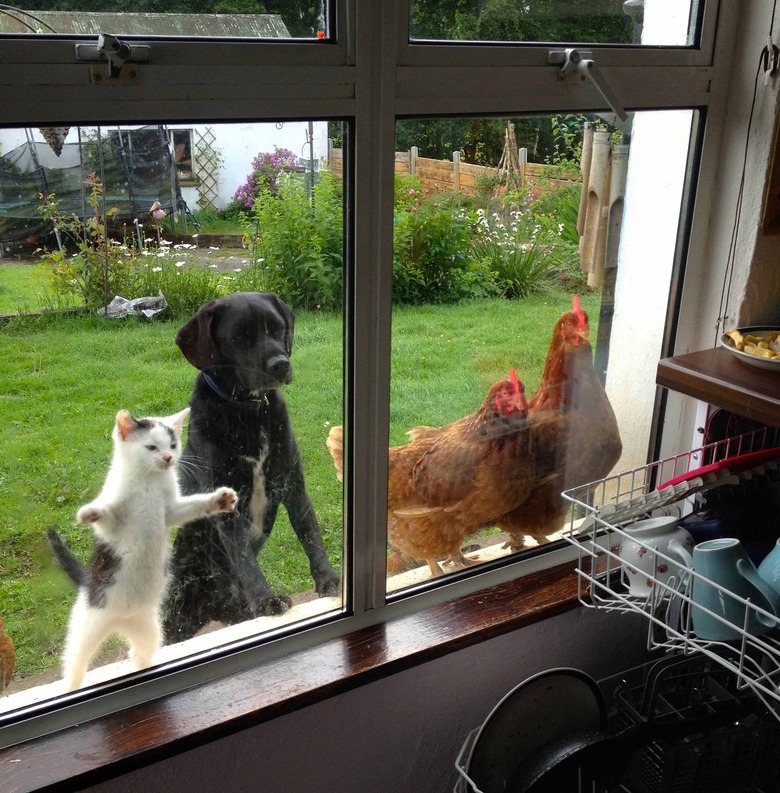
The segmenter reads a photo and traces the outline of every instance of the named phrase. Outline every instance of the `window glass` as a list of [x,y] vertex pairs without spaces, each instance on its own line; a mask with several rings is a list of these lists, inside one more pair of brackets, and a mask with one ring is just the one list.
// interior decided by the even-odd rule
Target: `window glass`
[[[341,490],[325,445],[329,425],[341,422],[343,353],[342,286],[343,238],[342,169],[332,167],[329,136],[342,125],[315,119],[296,122],[92,127],[0,129],[0,204],[2,395],[0,533],[0,622],[16,646],[16,666],[0,704],[4,714],[64,692],[61,667],[67,657],[77,685],[90,686],[134,671],[125,643],[139,663],[160,663],[341,610],[344,552]],[[185,502],[166,494],[180,453],[177,477]],[[160,610],[164,645],[156,651],[155,614]],[[77,665],[88,660],[92,668],[82,680]],[[163,586],[169,543],[171,581]],[[141,419],[163,416],[165,427]]]
[[661,350],[694,114],[689,111],[636,113],[620,129],[592,116],[401,120],[396,127],[390,465],[388,488],[388,589],[392,591],[519,552],[528,553],[557,539],[569,511],[560,491],[644,464],[651,432],[656,362]]
[[538,0],[532,4],[513,0],[482,0],[475,2],[460,0],[412,0],[410,8],[410,38],[415,39],[514,42],[565,42],[601,44],[650,44],[668,46],[680,46],[693,44],[695,0],[590,0]]
[[265,39],[324,38],[327,30],[327,3],[286,0],[259,2],[252,0],[226,0],[218,3],[162,2],[158,0],[143,0],[134,3],[81,0],[70,2],[53,2],[49,0],[31,0],[16,7],[5,6],[0,12],[0,34],[60,34],[97,35],[105,33],[152,36],[255,38]]

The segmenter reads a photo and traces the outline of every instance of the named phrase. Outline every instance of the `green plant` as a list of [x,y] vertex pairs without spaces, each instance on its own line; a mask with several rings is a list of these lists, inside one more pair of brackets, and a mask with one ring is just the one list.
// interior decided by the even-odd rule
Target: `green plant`
[[236,191],[234,195],[234,202],[243,209],[252,209],[257,198],[266,190],[274,196],[277,192],[283,174],[292,170],[297,164],[297,157],[292,151],[275,146],[274,153],[268,152],[259,153],[252,161],[252,168],[244,183]]
[[520,210],[511,211],[506,224],[497,213],[490,218],[482,210],[478,210],[476,226],[471,249],[474,259],[482,264],[493,276],[501,294],[508,298],[521,298],[539,289],[546,283],[552,264],[551,254],[554,237],[542,233],[541,227],[536,225],[529,231],[528,220]]
[[218,271],[217,265],[207,265],[195,255],[196,249],[194,244],[172,244],[163,240],[159,251],[143,250],[135,259],[127,287],[127,293],[135,297],[144,296],[154,296],[161,292],[165,297],[168,304],[168,313],[177,317],[188,317],[195,313],[201,304],[235,290],[233,272]]
[[541,226],[542,230],[548,233],[557,235],[561,241],[577,247],[579,243],[579,233],[577,227],[582,189],[581,183],[553,188],[545,193],[530,205],[529,212],[535,223]]
[[394,302],[408,304],[452,302],[468,296],[480,294],[480,280],[478,271],[473,267],[467,255],[470,243],[471,229],[467,214],[453,209],[441,209],[432,203],[422,202],[406,211],[397,212],[395,218],[393,283]]
[[332,309],[340,307],[342,298],[343,234],[341,185],[329,172],[322,172],[309,200],[303,181],[291,175],[280,180],[275,196],[266,188],[258,194],[250,211],[244,215],[245,231],[244,239],[250,254],[250,266],[243,270],[237,282],[242,289],[262,289],[274,291],[296,308]]
[[[89,189],[87,203],[93,213],[83,221],[76,216],[63,214],[55,194],[39,195],[40,204],[37,208],[43,219],[51,223],[58,241],[58,250],[42,250],[40,258],[47,271],[51,287],[57,295],[78,295],[87,308],[98,306],[124,290],[130,266],[128,249],[106,235],[103,213],[103,186],[96,174],[92,173],[86,177],[85,184]],[[106,220],[111,217],[119,210],[112,208],[105,211]],[[72,255],[68,254],[68,244],[74,245],[76,250]]]
[[423,198],[423,192],[422,183],[419,177],[412,175],[396,174],[394,178],[394,212],[406,211],[410,211],[413,207],[418,206]]

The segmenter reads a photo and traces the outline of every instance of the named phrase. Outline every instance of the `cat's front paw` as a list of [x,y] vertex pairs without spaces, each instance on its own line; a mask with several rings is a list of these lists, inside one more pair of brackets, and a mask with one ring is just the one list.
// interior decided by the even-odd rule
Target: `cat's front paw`
[[211,504],[215,512],[229,512],[234,510],[238,502],[238,497],[236,492],[232,488],[224,487],[215,491],[211,499]]
[[76,516],[77,522],[81,524],[92,524],[102,519],[106,514],[106,510],[92,504],[88,504],[79,509]]

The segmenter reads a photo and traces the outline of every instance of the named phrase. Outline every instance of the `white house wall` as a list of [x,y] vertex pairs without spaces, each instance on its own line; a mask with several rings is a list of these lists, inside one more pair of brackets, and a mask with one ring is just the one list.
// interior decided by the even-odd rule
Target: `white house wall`
[[[277,124],[266,124],[244,123],[208,125],[216,137],[215,147],[223,158],[223,165],[219,177],[218,206],[223,209],[230,203],[236,190],[246,179],[251,169],[251,162],[258,153],[273,152],[276,147],[289,149],[300,158],[309,159],[308,122],[281,122]],[[323,159],[328,156],[327,122],[314,122],[312,126],[314,159]],[[197,187],[182,187],[182,194],[191,210],[197,209]],[[182,125],[176,125],[173,129],[187,128]],[[195,127],[203,132],[206,126]]]
[[[230,203],[236,190],[246,179],[250,171],[253,158],[259,153],[273,152],[276,147],[289,149],[300,158],[309,159],[310,155],[308,122],[214,124],[195,127],[183,124],[172,125],[170,129],[196,129],[202,131],[208,126],[215,135],[214,147],[221,155],[223,162],[218,181],[218,208],[225,208]],[[37,128],[0,129],[0,153],[6,153],[27,142],[27,132],[31,134],[34,141],[46,144],[42,135]],[[324,159],[328,155],[327,122],[312,122],[312,136],[314,159]],[[59,167],[77,165],[78,160],[71,162],[66,159],[69,155],[74,158],[78,153],[65,148],[61,157],[57,157],[47,145],[38,154],[43,167]],[[182,195],[191,211],[198,210],[198,187],[182,186]],[[65,143],[77,143],[78,135],[76,128],[71,128]],[[137,125],[128,125],[123,129],[138,129]]]

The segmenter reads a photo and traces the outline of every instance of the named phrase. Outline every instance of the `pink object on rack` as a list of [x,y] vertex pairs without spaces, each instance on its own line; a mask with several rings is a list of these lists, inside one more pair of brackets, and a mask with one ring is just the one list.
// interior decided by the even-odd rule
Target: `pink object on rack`
[[657,487],[658,491],[710,473],[720,472],[725,470],[733,474],[767,462],[780,458],[780,447],[775,447],[724,459],[708,465],[686,472],[666,481]]

